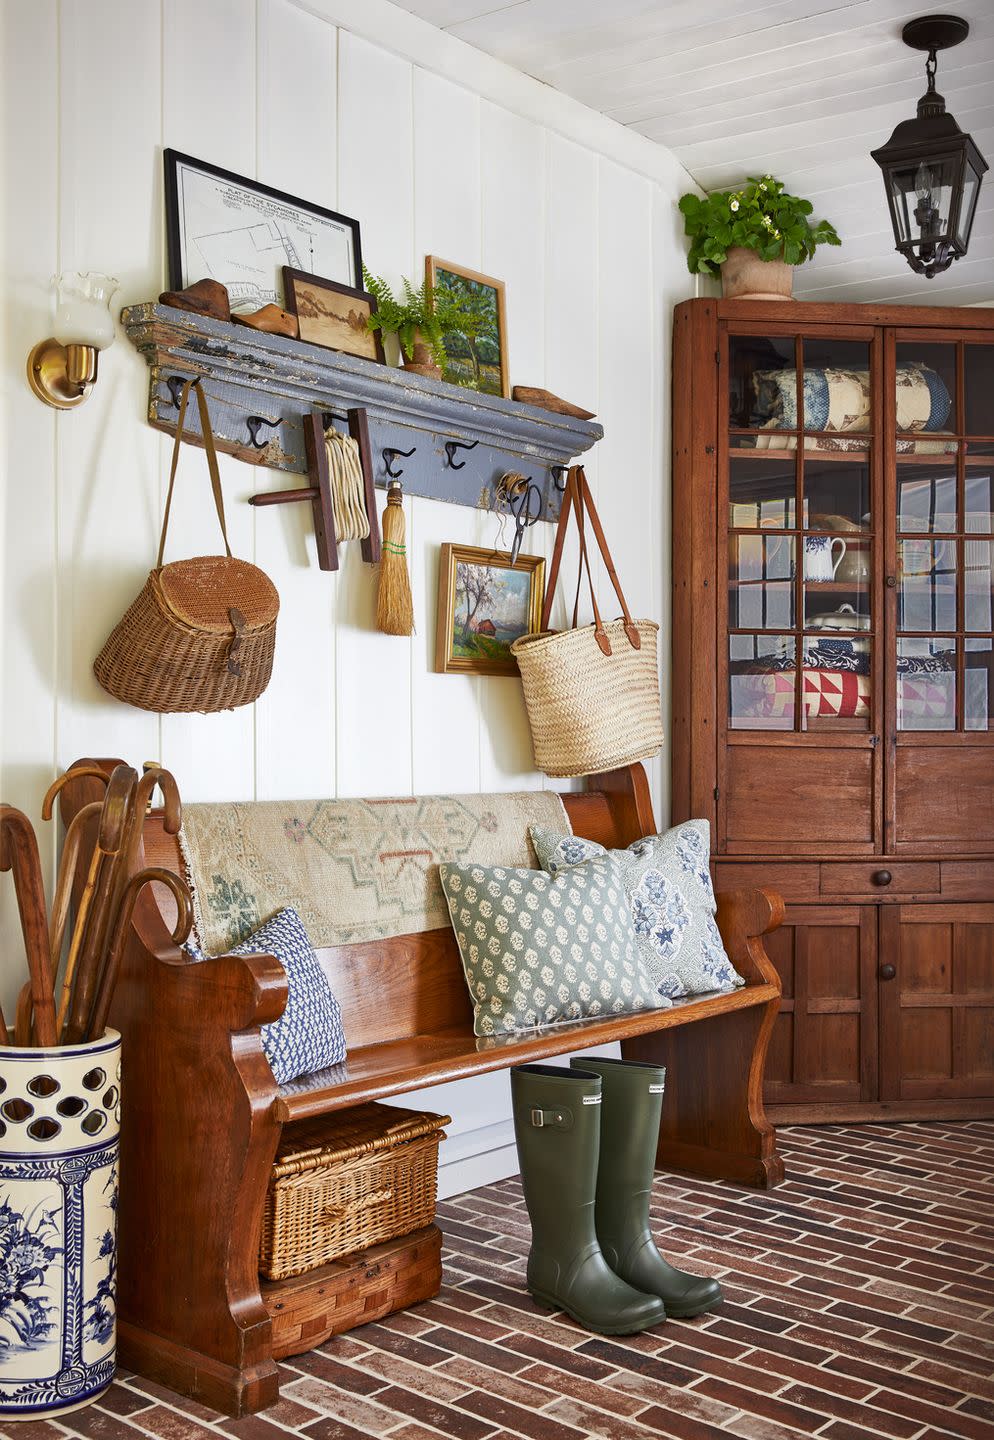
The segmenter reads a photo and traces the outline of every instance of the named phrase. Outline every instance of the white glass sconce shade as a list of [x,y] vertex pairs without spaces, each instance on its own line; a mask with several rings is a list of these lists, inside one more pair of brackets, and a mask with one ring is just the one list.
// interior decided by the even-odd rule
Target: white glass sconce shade
[[94,272],[68,272],[52,278],[56,293],[56,313],[54,337],[61,345],[88,345],[99,351],[113,344],[115,334],[114,321],[109,308],[110,302],[119,287],[119,281],[114,277]]

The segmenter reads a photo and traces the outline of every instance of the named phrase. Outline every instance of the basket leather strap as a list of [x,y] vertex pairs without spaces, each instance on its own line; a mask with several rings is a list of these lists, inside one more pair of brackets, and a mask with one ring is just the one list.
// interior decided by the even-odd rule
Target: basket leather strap
[[166,538],[187,406],[191,389],[196,391],[201,424],[201,432],[206,452],[213,496],[227,556],[231,558],[232,554],[227,533],[223,499],[216,451],[205,394],[199,377],[192,377],[185,384],[181,393],[177,425],[167,494],[163,518],[156,568],[162,568]]
[[542,612],[541,630],[548,631],[556,583],[558,578],[570,516],[575,510],[580,544],[579,570],[573,617],[573,629],[577,626],[579,594],[584,570],[587,575],[595,621],[595,638],[604,655],[611,655],[610,641],[604,629],[596,599],[586,542],[585,511],[588,515],[605,565],[622,608],[625,632],[631,647],[637,649],[641,648],[641,639],[637,626],[631,617],[582,466],[571,466],[568,472],[566,490],[559,518]]
[[641,648],[641,637],[629,610],[595,505],[582,467],[577,467],[579,472],[578,479],[578,486],[595,534],[601,554],[622,610],[625,632],[631,646],[636,649]]

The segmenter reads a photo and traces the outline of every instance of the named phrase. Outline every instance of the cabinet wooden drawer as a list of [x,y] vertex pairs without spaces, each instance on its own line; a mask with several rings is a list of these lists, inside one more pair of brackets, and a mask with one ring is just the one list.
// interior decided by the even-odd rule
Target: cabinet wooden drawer
[[941,866],[942,899],[994,901],[994,861],[972,860],[957,861],[942,861]]
[[883,896],[889,894],[940,894],[940,866],[938,862],[894,862],[883,860],[876,860],[871,862],[827,863],[821,865],[820,888],[821,895]]
[[770,889],[779,892],[787,902],[816,903],[819,893],[819,868],[818,864],[779,865],[767,863],[757,864],[717,861],[714,868],[714,884],[716,891],[757,888]]

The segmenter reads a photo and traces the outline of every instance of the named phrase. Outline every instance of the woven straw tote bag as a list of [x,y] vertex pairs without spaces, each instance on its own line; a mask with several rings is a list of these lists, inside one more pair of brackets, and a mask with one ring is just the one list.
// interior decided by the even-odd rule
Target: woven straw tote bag
[[[251,703],[265,690],[272,672],[279,597],[269,577],[256,566],[233,557],[228,540],[217,458],[205,395],[199,379],[191,379],[183,387],[157,561],[138,597],[112,632],[93,665],[98,683],[116,698],[141,709],[162,713],[183,712],[210,713]],[[214,500],[226,554],[202,556],[162,565],[184,421],[191,389],[196,393]]]
[[[656,755],[662,747],[663,735],[657,654],[658,625],[650,620],[632,620],[582,467],[571,467],[558,526],[539,632],[521,637],[510,646],[520,670],[537,768],[554,777],[577,777],[606,771]],[[557,633],[547,629],[570,515],[576,516],[580,545],[580,564],[571,628]],[[586,544],[585,509],[623,612],[621,619],[603,623],[597,603]],[[595,619],[593,625],[577,628],[580,588],[586,572]]]

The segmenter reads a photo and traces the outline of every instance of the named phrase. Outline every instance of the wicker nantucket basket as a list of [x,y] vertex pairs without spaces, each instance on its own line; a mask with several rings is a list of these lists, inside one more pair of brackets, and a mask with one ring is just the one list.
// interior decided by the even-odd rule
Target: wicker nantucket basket
[[429,1225],[433,1221],[437,1190],[438,1150],[449,1117],[368,1102],[331,1118],[324,1117],[287,1128],[278,1150],[264,1210],[259,1261],[260,1272],[266,1279],[277,1280],[297,1275]]

